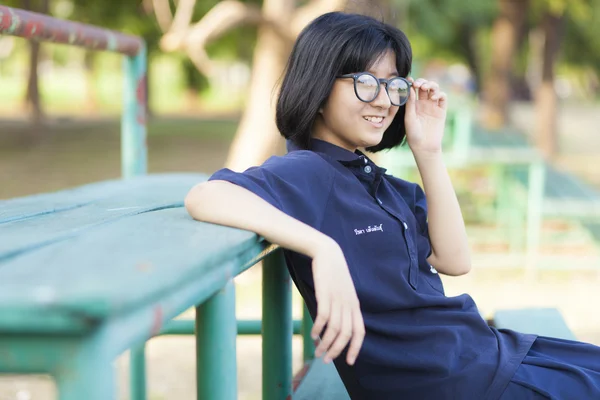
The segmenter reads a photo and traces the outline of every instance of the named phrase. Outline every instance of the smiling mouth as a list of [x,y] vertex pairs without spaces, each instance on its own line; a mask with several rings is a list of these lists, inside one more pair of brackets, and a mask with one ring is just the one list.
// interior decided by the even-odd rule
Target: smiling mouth
[[365,120],[375,124],[381,124],[385,118],[384,117],[368,116],[364,116],[363,119],[365,119]]

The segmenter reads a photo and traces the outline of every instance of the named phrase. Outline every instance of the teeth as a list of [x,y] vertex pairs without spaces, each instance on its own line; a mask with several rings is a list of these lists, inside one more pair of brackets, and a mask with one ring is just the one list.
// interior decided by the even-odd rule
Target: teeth
[[376,123],[381,123],[383,121],[383,117],[379,117],[367,116],[362,118],[366,119],[365,120]]

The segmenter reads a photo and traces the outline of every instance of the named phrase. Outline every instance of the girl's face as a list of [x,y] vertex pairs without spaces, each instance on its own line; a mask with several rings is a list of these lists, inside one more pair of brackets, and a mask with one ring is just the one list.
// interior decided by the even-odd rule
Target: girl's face
[[[377,145],[381,142],[384,133],[392,122],[399,108],[391,104],[384,84],[381,84],[379,94],[371,103],[365,103],[358,99],[354,91],[354,83],[352,78],[342,78],[335,81],[330,95],[318,115],[313,128],[312,136],[344,148],[350,151],[354,151],[358,148],[364,148]],[[398,76],[395,54],[392,50],[387,50],[374,64],[368,71],[355,71],[358,72],[371,72],[375,77],[387,79]]]

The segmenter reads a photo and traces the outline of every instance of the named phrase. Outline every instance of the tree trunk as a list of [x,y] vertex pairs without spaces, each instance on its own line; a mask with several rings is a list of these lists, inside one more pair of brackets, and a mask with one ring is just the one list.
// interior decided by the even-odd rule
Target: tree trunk
[[194,112],[198,110],[199,106],[199,93],[207,84],[206,79],[198,71],[193,63],[186,59],[183,63],[184,74],[185,78],[185,107],[190,112]]
[[[279,88],[277,83],[283,71],[291,49],[289,43],[272,29],[262,25],[258,32],[257,41],[253,57],[252,73],[248,99],[240,124],[230,148],[226,163],[226,167],[236,171],[242,171],[251,166],[259,165],[271,155],[283,149],[283,142],[275,123],[275,107]],[[285,20],[293,13],[294,0],[265,0],[263,4],[263,12],[267,17],[278,18]]]
[[549,158],[556,155],[558,148],[557,126],[558,103],[554,83],[555,74],[554,67],[564,33],[564,16],[554,16],[550,14],[546,14],[543,20],[544,44],[541,83],[537,91],[535,101],[536,118],[535,131],[535,143],[545,156]]
[[98,107],[98,98],[95,83],[96,76],[95,75],[95,67],[94,63],[95,59],[95,55],[93,51],[86,49],[84,57],[85,79],[85,83],[86,87],[85,92],[85,109],[89,112],[95,112]]
[[499,128],[507,123],[508,107],[511,95],[510,89],[511,72],[519,40],[526,20],[528,5],[528,0],[499,0],[499,14],[493,26],[492,33],[492,51],[491,70],[484,84],[484,119],[483,124],[490,129]]
[[475,42],[476,32],[472,26],[467,23],[462,23],[459,27],[459,33],[463,46],[461,52],[465,58],[471,72],[475,79],[476,93],[481,93],[481,83],[482,85],[481,69],[479,63],[476,40]]
[[40,51],[40,43],[36,41],[31,41],[29,44],[29,63],[28,80],[25,101],[27,111],[31,120],[35,126],[40,125],[44,117],[41,102],[39,90],[39,84],[38,67]]
[[[44,115],[41,103],[39,87],[38,67],[40,56],[40,43],[36,41],[29,41],[29,61],[28,80],[25,99],[25,107],[29,115],[31,121],[35,127],[40,126],[44,118]],[[32,0],[22,0],[22,5],[24,9],[47,14],[49,11],[49,0],[42,0],[41,4],[33,4]]]

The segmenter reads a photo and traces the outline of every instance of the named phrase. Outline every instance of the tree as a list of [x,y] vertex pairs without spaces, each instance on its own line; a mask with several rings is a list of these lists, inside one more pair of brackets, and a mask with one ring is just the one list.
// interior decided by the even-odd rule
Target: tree
[[[42,122],[44,118],[44,114],[40,97],[39,82],[38,67],[40,56],[40,43],[37,41],[29,41],[29,63],[27,85],[25,100],[25,107],[29,114],[30,118],[34,125],[34,127],[38,127]],[[39,13],[48,14],[49,10],[49,0],[42,0],[38,1],[32,0],[22,0],[21,6],[23,9]],[[34,129],[32,132],[36,137],[38,130]]]
[[537,16],[538,28],[544,43],[541,47],[541,71],[538,87],[534,89],[535,95],[535,130],[534,137],[536,145],[547,158],[552,158],[558,152],[557,117],[559,112],[558,101],[555,88],[555,67],[565,35],[565,28],[567,17],[575,21],[587,22],[593,11],[588,1],[584,0],[537,0],[534,11]]
[[260,164],[270,155],[277,151],[282,142],[275,124],[274,111],[274,95],[278,87],[277,83],[282,73],[294,40],[302,29],[313,19],[326,12],[342,8],[346,0],[313,0],[296,9],[294,0],[264,0],[261,6],[255,3],[232,0],[224,0],[214,5],[198,22],[192,23],[196,0],[179,0],[175,13],[171,15],[171,8],[168,0],[154,0],[154,9],[160,25],[165,32],[160,44],[164,51],[184,50],[202,74],[211,77],[219,67],[219,63],[210,58],[206,50],[206,46],[232,29],[242,25],[253,25],[258,27],[257,39],[253,54],[251,82],[246,106],[227,159],[226,166],[234,170],[242,170],[250,166]]
[[492,29],[492,47],[491,68],[483,87],[484,113],[483,124],[488,128],[498,128],[503,126],[507,123],[508,105],[511,99],[511,81],[515,57],[520,44],[524,40],[529,4],[529,0],[498,0],[499,11]]
[[[485,69],[482,62],[484,55],[477,40],[481,32],[485,32],[493,21],[497,12],[495,3],[491,1],[451,0],[441,1],[433,0],[410,1],[410,18],[399,27],[406,31],[412,42],[418,44],[414,46],[415,58],[430,57],[440,57],[460,60],[467,64],[476,81],[475,91],[480,92]],[[404,3],[409,0],[398,0]],[[403,4],[397,1],[397,5]]]

